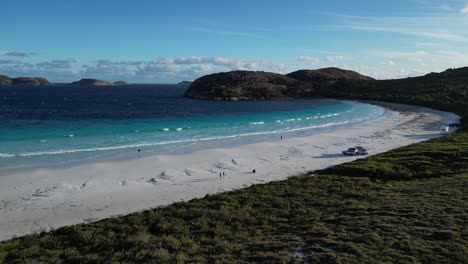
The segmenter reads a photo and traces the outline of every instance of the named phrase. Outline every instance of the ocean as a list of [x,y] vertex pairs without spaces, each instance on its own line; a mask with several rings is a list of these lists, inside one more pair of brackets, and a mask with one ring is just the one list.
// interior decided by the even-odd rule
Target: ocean
[[158,153],[168,154],[212,147],[227,146],[263,141],[272,141],[294,136],[310,135],[314,133],[360,125],[384,118],[388,111],[378,106],[356,102],[326,99],[282,100],[256,101],[218,101],[196,100],[182,97],[186,87],[181,85],[134,85],[110,87],[80,87],[64,85],[57,85],[52,87],[18,87],[0,88],[0,173],[18,169],[72,165],[80,162],[134,157]]

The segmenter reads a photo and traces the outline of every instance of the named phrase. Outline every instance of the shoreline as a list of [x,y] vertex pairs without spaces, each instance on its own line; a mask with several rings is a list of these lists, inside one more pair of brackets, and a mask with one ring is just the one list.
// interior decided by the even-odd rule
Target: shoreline
[[[39,169],[33,171],[13,173],[1,178],[0,195],[0,241],[34,232],[51,230],[62,226],[93,221],[152,208],[169,205],[178,201],[184,201],[212,194],[234,190],[271,181],[280,180],[347,162],[364,156],[350,157],[341,155],[341,150],[356,145],[365,145],[373,155],[440,136],[438,129],[439,125],[459,119],[457,115],[421,107],[391,103],[373,102],[378,105],[393,109],[385,119],[376,121],[369,124],[301,137],[289,137],[282,140],[247,143],[235,147],[209,148],[181,154],[153,155],[137,158],[95,163],[86,163],[71,167]],[[218,177],[221,172],[227,173],[225,177]]]
[[[282,136],[286,138],[304,137],[335,129],[341,129],[342,123],[330,123],[323,126],[319,125],[311,127],[303,127],[284,130],[272,130],[265,132],[229,135],[211,138],[190,139],[180,143],[168,144],[161,148],[153,147],[160,145],[159,142],[146,142],[128,147],[125,145],[114,147],[126,151],[122,152],[109,154],[104,151],[96,150],[94,156],[57,161],[45,162],[44,161],[4,168],[0,168],[0,177],[10,174],[21,172],[28,172],[40,169],[60,169],[74,167],[84,164],[110,162],[117,162],[140,158],[140,156],[169,155],[178,155],[185,154],[201,150],[221,148],[227,148],[238,147],[242,145],[264,142],[276,142]],[[378,121],[387,117],[389,109],[376,104],[375,105],[381,108],[381,113],[368,116],[362,119],[352,119],[345,125],[348,127],[361,126]],[[357,100],[341,99],[325,99],[329,101],[340,101],[364,104],[370,104],[372,103]],[[61,155],[69,155],[69,153],[53,154],[50,156]],[[75,151],[78,152],[89,152],[87,151]],[[136,151],[141,148],[141,152]]]

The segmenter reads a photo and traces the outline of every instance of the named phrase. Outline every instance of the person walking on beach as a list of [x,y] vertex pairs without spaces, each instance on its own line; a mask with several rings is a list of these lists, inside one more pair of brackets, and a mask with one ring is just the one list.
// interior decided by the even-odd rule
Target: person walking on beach
[[219,176],[220,181],[222,178],[222,173],[220,171]]
[[283,138],[282,134],[280,137],[280,140],[284,139]]

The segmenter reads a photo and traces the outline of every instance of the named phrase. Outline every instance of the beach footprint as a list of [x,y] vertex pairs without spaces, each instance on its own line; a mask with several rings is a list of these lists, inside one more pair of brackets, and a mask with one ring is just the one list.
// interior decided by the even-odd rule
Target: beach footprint
[[[219,169],[230,170],[234,170],[237,165],[237,163],[233,158],[230,163],[219,160],[216,161],[215,166],[215,167]],[[234,163],[235,161],[235,165]]]

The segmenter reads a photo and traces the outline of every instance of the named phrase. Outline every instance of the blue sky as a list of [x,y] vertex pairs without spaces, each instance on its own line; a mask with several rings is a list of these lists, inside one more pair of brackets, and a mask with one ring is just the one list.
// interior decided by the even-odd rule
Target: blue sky
[[468,0],[439,1],[429,0],[358,1],[338,0],[319,1],[301,0],[278,1],[256,0],[245,1],[179,0],[166,1],[150,0],[127,1],[109,0],[40,0],[2,0],[2,14],[0,18],[0,73],[14,77],[23,76],[43,76],[54,82],[67,82],[86,77],[113,81],[120,80],[142,83],[172,83],[184,80],[192,80],[209,73],[234,70],[259,70],[286,73],[299,69],[314,69],[333,66],[354,70],[379,79],[396,78],[419,75],[448,68],[468,66]]

